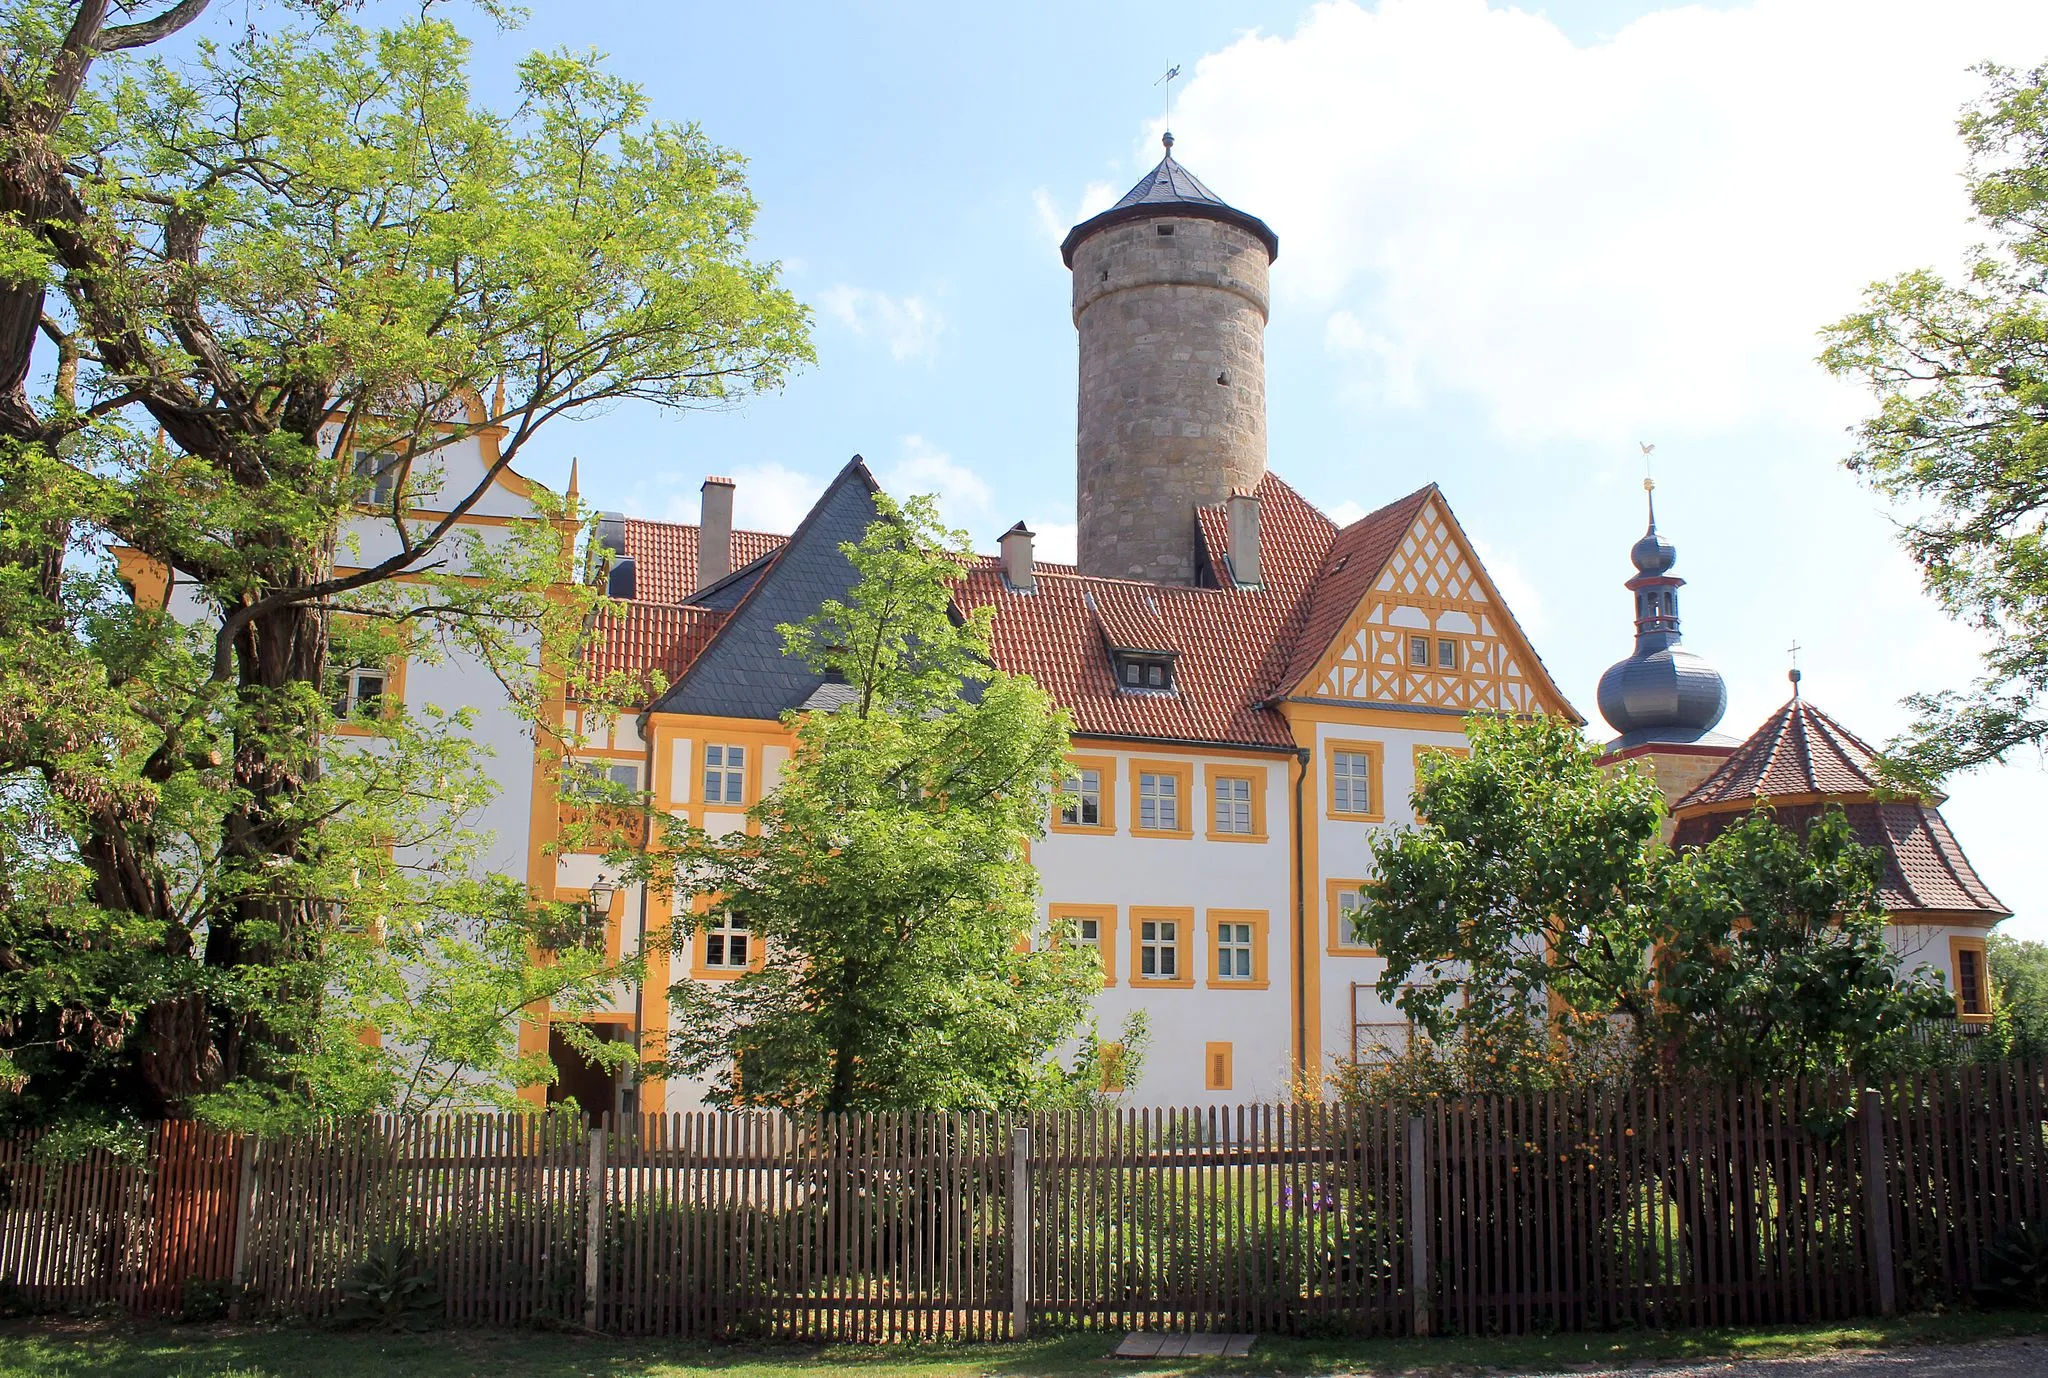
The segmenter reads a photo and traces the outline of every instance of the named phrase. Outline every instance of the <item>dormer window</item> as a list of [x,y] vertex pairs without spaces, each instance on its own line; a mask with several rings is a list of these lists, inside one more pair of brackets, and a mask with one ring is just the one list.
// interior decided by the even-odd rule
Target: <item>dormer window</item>
[[1128,691],[1169,692],[1173,690],[1173,657],[1162,653],[1150,652],[1118,651],[1112,656],[1116,674],[1120,687]]

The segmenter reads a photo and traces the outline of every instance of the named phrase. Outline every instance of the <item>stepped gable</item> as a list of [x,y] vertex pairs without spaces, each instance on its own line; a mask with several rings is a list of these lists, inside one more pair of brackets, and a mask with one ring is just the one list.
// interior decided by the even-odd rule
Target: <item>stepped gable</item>
[[1736,749],[1718,772],[1674,805],[1673,847],[1703,846],[1760,803],[1770,804],[1776,821],[1802,833],[1830,807],[1840,807],[1860,843],[1883,853],[1884,863],[1879,900],[1888,913],[1901,921],[1993,923],[2009,914],[1973,869],[1937,808],[1940,796],[1926,799],[1887,792],[1878,777],[1875,750],[1832,718],[1797,695]]
[[599,613],[583,646],[584,668],[588,674],[601,677],[624,671],[653,670],[664,685],[673,681],[708,643],[728,614],[718,610],[634,601],[616,612]]
[[[1035,590],[1024,594],[1005,586],[999,559],[978,559],[959,595],[962,605],[996,607],[991,652],[1001,669],[1030,675],[1073,715],[1076,733],[1288,749],[1294,745],[1289,726],[1270,701],[1291,686],[1285,672],[1303,655],[1311,665],[1391,554],[1426,489],[1340,530],[1283,481],[1268,473],[1253,492],[1260,499],[1261,589],[1209,588],[1078,575],[1067,565],[1035,564]],[[1172,654],[1176,688],[1170,693],[1128,691],[1117,684],[1106,645]],[[1197,512],[1199,534],[1211,569],[1220,568],[1229,539],[1226,508],[1212,505]],[[1299,648],[1319,630],[1327,634],[1310,650]]]
[[[682,604],[696,594],[699,526],[627,517],[624,522],[624,554],[635,561],[635,602]],[[772,533],[734,530],[731,568],[738,572],[781,547],[789,538]]]
[[877,516],[873,495],[880,490],[860,457],[856,455],[837,475],[786,542],[769,554],[706,644],[663,694],[650,706],[650,711],[743,719],[775,719],[810,700],[826,679],[799,659],[785,655],[779,625],[804,621],[826,600],[844,597],[855,582],[855,572],[840,546],[858,542]]

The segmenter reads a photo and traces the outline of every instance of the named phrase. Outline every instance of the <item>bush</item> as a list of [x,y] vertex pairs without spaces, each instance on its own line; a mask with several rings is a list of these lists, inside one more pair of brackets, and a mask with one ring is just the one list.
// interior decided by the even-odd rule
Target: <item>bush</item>
[[2019,1221],[2001,1228],[1979,1252],[1978,1282],[1973,1291],[1981,1304],[2039,1309],[2048,1305],[2048,1221]]
[[355,1266],[341,1285],[343,1303],[336,1317],[337,1325],[384,1329],[389,1332],[427,1329],[442,1317],[442,1303],[435,1274],[427,1268],[411,1241],[392,1237],[376,1244]]
[[207,1323],[228,1318],[236,1290],[230,1281],[192,1276],[185,1279],[182,1288],[179,1318],[181,1323]]

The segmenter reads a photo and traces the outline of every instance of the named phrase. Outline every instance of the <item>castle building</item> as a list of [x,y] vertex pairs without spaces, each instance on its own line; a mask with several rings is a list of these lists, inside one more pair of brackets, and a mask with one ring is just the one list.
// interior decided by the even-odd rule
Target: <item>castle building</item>
[[[1209,191],[1168,152],[1122,200],[1066,236],[1079,350],[1076,463],[1078,564],[1041,561],[1022,522],[975,564],[957,594],[962,606],[994,608],[993,652],[1002,669],[1032,675],[1074,718],[1068,782],[1034,848],[1047,924],[1068,920],[1102,957],[1101,1028],[1142,1009],[1152,1041],[1130,1095],[1151,1103],[1224,1104],[1280,1097],[1297,1075],[1399,1045],[1408,1024],[1373,991],[1384,966],[1351,926],[1375,833],[1407,823],[1418,764],[1431,753],[1464,751],[1463,717],[1474,710],[1577,716],[1527,639],[1441,491],[1424,484],[1341,527],[1267,468],[1263,342],[1278,235]],[[583,652],[594,671],[652,671],[662,687],[634,713],[607,720],[586,704],[560,702],[551,724],[573,759],[502,730],[493,677],[455,655],[432,667],[365,666],[380,692],[411,705],[470,706],[496,753],[498,866],[547,899],[584,900],[603,910],[608,948],[621,953],[705,906],[700,897],[644,893],[607,875],[602,855],[564,848],[559,769],[593,769],[646,792],[655,807],[717,833],[755,827],[746,810],[775,787],[792,749],[785,713],[830,710],[846,692],[785,653],[776,628],[849,591],[855,576],[841,549],[875,520],[875,479],[856,456],[788,534],[733,529],[733,484],[709,477],[696,526],[605,514],[597,529],[620,611],[597,620]],[[733,981],[764,960],[754,936],[724,920],[675,953],[648,942],[646,982],[586,1021],[657,1056],[667,1037],[671,983]],[[527,1026],[523,1050],[553,1055],[566,1093],[588,1108],[688,1109],[702,1102],[691,1083],[604,1084],[541,1020]],[[495,456],[487,429],[452,441],[435,458],[445,491],[465,492]],[[538,513],[525,480],[502,474],[477,512],[483,539]],[[367,557],[391,544],[367,511],[359,538]],[[436,493],[406,494],[422,512],[436,509]]]
[[1680,645],[1675,547],[1658,533],[1652,504],[1648,530],[1629,552],[1637,573],[1625,584],[1635,598],[1636,645],[1630,656],[1606,670],[1598,685],[1601,715],[1620,734],[1608,744],[1608,761],[1632,762],[1651,773],[1670,809],[1664,840],[1679,848],[1702,845],[1761,805],[1782,824],[1803,833],[1825,810],[1840,807],[1861,843],[1878,851],[1884,861],[1879,898],[1888,916],[1888,940],[1907,965],[1938,968],[1953,995],[1965,1030],[1987,1024],[1992,1016],[1985,940],[1991,927],[2009,914],[1977,876],[1938,810],[1941,795],[1923,797],[1886,788],[1880,781],[1875,750],[1799,694],[1800,671],[1792,670],[1793,697],[1741,743],[1713,731],[1726,711],[1726,684],[1706,662]]

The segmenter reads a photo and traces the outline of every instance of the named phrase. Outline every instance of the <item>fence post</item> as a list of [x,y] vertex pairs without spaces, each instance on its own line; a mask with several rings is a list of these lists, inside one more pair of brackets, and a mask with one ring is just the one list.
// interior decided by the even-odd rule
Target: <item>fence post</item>
[[238,1166],[232,1240],[230,1318],[240,1320],[243,1309],[243,1292],[249,1281],[250,1232],[253,1224],[253,1211],[256,1186],[256,1157],[258,1141],[255,1135],[242,1135],[238,1144]]
[[1880,1309],[1883,1315],[1895,1315],[1897,1308],[1889,1189],[1885,1158],[1881,1099],[1876,1089],[1866,1088],[1860,1092],[1859,1117],[1863,1133],[1865,1208],[1868,1223],[1871,1264],[1875,1275]]
[[1013,1133],[1010,1180],[1010,1213],[1012,1268],[1012,1338],[1020,1340],[1028,1337],[1029,1321],[1032,1214],[1031,1210],[1029,1156],[1031,1136],[1028,1126],[1018,1126]]
[[586,1234],[584,1292],[584,1326],[594,1331],[598,1324],[602,1245],[606,1188],[606,1149],[604,1129],[600,1123],[589,1130],[586,1181]]
[[1419,1336],[1430,1335],[1432,1328],[1433,1302],[1430,1293],[1429,1245],[1432,1234],[1427,1216],[1426,1147],[1425,1124],[1422,1114],[1411,1114],[1408,1121],[1406,1155],[1407,1209],[1412,1319],[1411,1332]]

